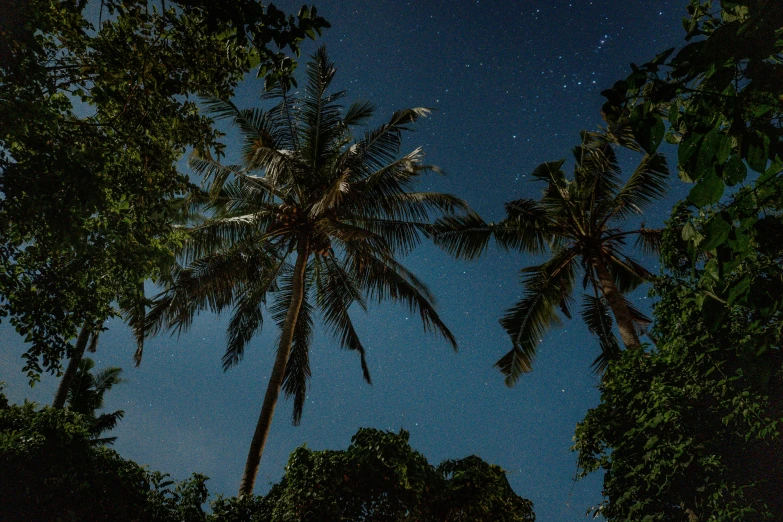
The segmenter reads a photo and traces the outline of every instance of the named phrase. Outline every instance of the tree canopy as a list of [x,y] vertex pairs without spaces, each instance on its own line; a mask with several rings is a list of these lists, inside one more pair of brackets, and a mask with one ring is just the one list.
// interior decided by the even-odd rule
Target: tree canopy
[[452,522],[463,521],[490,522],[535,521],[532,502],[518,496],[510,487],[502,469],[475,456],[443,462],[436,467],[428,463],[425,457],[412,449],[408,443],[408,433],[402,430],[398,434],[371,429],[360,429],[354,436],[347,450],[314,451],[303,446],[292,452],[283,478],[266,496],[240,500],[218,498],[212,505],[214,518],[228,521],[251,520],[259,522],[306,521],[368,521],[416,520],[423,522]]
[[779,491],[783,462],[780,424],[783,419],[783,361],[781,357],[781,298],[783,286],[781,239],[781,175],[783,168],[780,124],[783,108],[779,78],[783,65],[783,8],[779,2],[762,0],[708,2],[691,0],[685,26],[689,43],[678,51],[666,51],[605,92],[604,116],[613,125],[629,123],[637,140],[654,151],[663,139],[677,147],[679,179],[694,184],[686,200],[675,208],[664,235],[662,257],[664,272],[656,285],[655,332],[659,345],[649,352],[627,353],[610,367],[602,386],[602,401],[577,428],[576,442],[582,474],[604,468],[605,501],[598,511],[609,520],[779,520],[783,515]]
[[274,65],[290,71],[294,62],[267,46],[288,47],[296,52],[303,37],[313,36],[328,24],[307,6],[294,18],[250,0],[214,3],[195,1],[160,3],[144,0],[102,0],[98,20],[87,19],[88,2],[33,0],[26,2],[5,2],[0,39],[0,212],[0,315],[7,318],[29,345],[25,369],[34,381],[42,371],[57,372],[79,328],[97,333],[105,319],[117,313],[112,303],[131,309],[143,302],[142,284],[169,263],[179,236],[171,225],[177,213],[173,200],[189,190],[188,178],[176,170],[176,163],[187,147],[217,145],[217,134],[208,118],[200,114],[192,96],[198,94],[227,97],[256,62],[262,74]]

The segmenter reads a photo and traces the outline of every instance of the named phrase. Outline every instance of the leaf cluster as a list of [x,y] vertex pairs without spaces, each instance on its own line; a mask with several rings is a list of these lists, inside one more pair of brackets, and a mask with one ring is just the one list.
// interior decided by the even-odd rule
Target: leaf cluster
[[266,496],[240,500],[220,498],[212,504],[213,516],[220,520],[269,522],[330,520],[337,521],[381,521],[404,520],[452,522],[467,520],[484,521],[535,521],[531,502],[516,495],[510,487],[503,470],[474,456],[454,461],[446,461],[435,467],[408,445],[408,432],[393,433],[361,428],[352,439],[352,444],[344,451],[315,451],[302,447],[292,453],[283,478]]
[[[34,382],[42,371],[58,373],[61,359],[71,354],[71,341],[80,327],[94,329],[116,313],[115,304],[128,308],[143,303],[142,283],[170,265],[180,234],[172,225],[179,213],[174,201],[191,189],[187,178],[175,166],[186,148],[216,145],[219,135],[191,98],[196,94],[228,97],[255,63],[268,69],[284,61],[284,55],[266,48],[272,44],[295,51],[304,36],[313,36],[328,24],[312,10],[305,7],[296,19],[251,0],[223,2],[176,1],[158,4],[144,0],[103,0],[99,22],[85,18],[86,2],[33,0],[5,3],[0,27],[0,317],[6,317],[30,346],[25,355],[27,373]],[[288,58],[285,66],[291,69],[295,63]]]
[[[717,328],[710,328],[710,317],[704,312],[701,282],[702,272],[690,276],[661,278],[654,291],[661,298],[656,306],[654,334],[660,343],[651,351],[627,351],[608,369],[601,386],[601,404],[590,411],[576,429],[574,449],[579,453],[580,477],[603,468],[605,502],[595,511],[609,520],[778,520],[783,512],[778,487],[783,465],[783,447],[780,443],[783,388],[783,357],[780,352],[781,316],[761,317],[754,309],[734,303],[723,316]],[[744,267],[740,272],[779,272],[778,264],[760,261]]]
[[[774,237],[781,201],[781,173],[783,169],[783,131],[780,124],[783,117],[783,100],[780,80],[783,67],[783,9],[780,2],[764,0],[714,1],[691,0],[688,8],[689,16],[684,21],[688,43],[679,50],[669,49],[642,66],[633,66],[632,74],[603,93],[608,100],[602,111],[610,126],[628,123],[641,144],[649,137],[648,148],[652,150],[664,139],[677,146],[679,176],[682,181],[694,184],[686,200],[691,208],[712,217],[698,229],[689,220],[681,223],[682,239],[690,244],[690,256],[694,265],[710,256],[717,274],[717,284],[704,292],[716,298],[707,302],[715,308],[752,298],[753,292],[747,280],[740,278],[730,284],[723,278],[757,250],[770,248],[765,236]],[[778,298],[760,305],[778,310],[781,304]]]

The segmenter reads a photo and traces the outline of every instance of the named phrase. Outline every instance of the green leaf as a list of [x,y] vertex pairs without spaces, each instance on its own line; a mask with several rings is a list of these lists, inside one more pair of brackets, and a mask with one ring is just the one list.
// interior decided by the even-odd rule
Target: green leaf
[[694,133],[688,133],[683,138],[678,149],[678,160],[680,170],[685,171],[695,181],[699,176],[692,176],[695,166],[695,162],[701,143],[704,138],[704,134]]
[[721,324],[727,310],[725,305],[709,295],[704,301],[702,308],[702,317],[704,324],[710,332],[714,332]]
[[735,283],[730,287],[728,297],[728,303],[730,304],[734,303],[737,299],[745,296],[750,286],[751,280],[749,276],[744,276],[739,282]]
[[639,106],[633,112],[630,118],[630,124],[635,138],[645,151],[652,155],[655,152],[663,139],[665,131],[665,126],[660,116],[654,113],[644,114],[643,107]]
[[748,147],[746,159],[749,167],[755,171],[761,173],[766,172],[769,155],[770,137],[759,132],[756,132],[745,136],[748,141]]
[[725,186],[722,180],[716,175],[713,169],[703,177],[691,191],[687,197],[688,201],[697,207],[702,208],[717,203],[723,195]]
[[732,150],[732,141],[731,137],[725,134],[721,133],[717,133],[717,137],[715,139],[717,142],[715,157],[716,161],[720,164],[725,163],[731,154]]
[[741,158],[735,154],[730,157],[723,167],[722,172],[722,177],[726,185],[731,187],[743,181],[747,175],[747,168]]
[[704,236],[704,242],[700,244],[700,248],[705,251],[712,250],[726,241],[732,228],[730,223],[725,220],[719,213],[711,218],[703,228],[702,233]]
[[693,241],[697,246],[705,237],[695,228],[691,222],[689,222],[684,225],[681,234],[682,239],[687,242]]

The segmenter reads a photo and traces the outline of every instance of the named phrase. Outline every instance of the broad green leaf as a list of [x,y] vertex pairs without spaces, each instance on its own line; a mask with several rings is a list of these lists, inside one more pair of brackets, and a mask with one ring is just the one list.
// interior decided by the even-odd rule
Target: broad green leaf
[[755,171],[761,173],[766,172],[769,155],[770,138],[765,134],[756,132],[745,136],[749,141],[746,159],[749,167]]
[[702,208],[717,203],[723,195],[725,186],[722,180],[716,175],[713,168],[712,171],[703,176],[693,188],[687,197],[688,201],[697,207]]
[[717,214],[712,217],[702,229],[702,233],[704,236],[704,242],[699,245],[702,250],[707,251],[711,250],[724,243],[728,237],[731,230],[731,224],[724,219],[720,214]]
[[722,177],[726,185],[731,187],[743,181],[747,175],[747,168],[744,163],[738,155],[732,155],[728,160],[723,167]]
[[692,172],[695,166],[695,162],[701,143],[704,138],[704,134],[694,133],[687,133],[683,138],[678,149],[678,156],[679,168],[687,173],[693,180],[697,179]]
[[728,303],[730,304],[734,303],[737,299],[745,296],[750,286],[751,280],[749,276],[745,276],[739,281],[735,283],[730,287],[728,297]]
[[694,226],[691,222],[687,222],[684,226],[681,233],[682,240],[689,242],[693,241],[697,245],[705,238]]
[[728,159],[732,152],[732,141],[731,137],[721,132],[719,132],[716,139],[718,143],[715,155],[716,161],[720,164],[724,164]]
[[665,126],[661,118],[658,114],[652,113],[645,114],[643,107],[639,106],[633,112],[630,118],[630,124],[635,138],[645,151],[651,154],[655,152],[663,139],[665,131]]

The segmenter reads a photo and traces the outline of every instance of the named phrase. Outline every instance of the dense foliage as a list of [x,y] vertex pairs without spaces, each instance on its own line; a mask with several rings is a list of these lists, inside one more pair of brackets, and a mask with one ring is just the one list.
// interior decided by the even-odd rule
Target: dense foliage
[[164,475],[146,470],[92,440],[90,418],[75,412],[47,407],[40,409],[31,403],[20,406],[3,405],[0,394],[0,486],[4,494],[0,507],[0,519],[10,521],[47,521],[220,522],[340,521],[370,521],[415,520],[423,522],[453,522],[469,520],[480,522],[533,522],[532,502],[517,496],[510,487],[503,470],[474,456],[433,466],[421,455],[410,448],[406,431],[398,434],[367,429],[359,430],[346,451],[312,451],[302,446],[291,455],[284,478],[265,496],[219,497],[211,503],[212,514],[207,514],[203,506],[207,499],[206,477],[198,474],[176,485]]
[[0,410],[0,488],[3,492],[3,499],[0,503],[0,519],[10,521],[53,521],[110,520],[125,521],[154,519],[147,508],[153,499],[150,478],[144,469],[132,462],[122,459],[116,452],[92,442],[90,424],[78,413],[50,408],[37,409],[33,403],[22,406],[11,406]]
[[463,521],[490,522],[535,521],[531,502],[516,495],[510,487],[502,469],[473,456],[453,461],[446,461],[435,467],[408,445],[408,432],[395,433],[361,428],[352,439],[352,444],[344,451],[314,451],[302,446],[292,453],[283,478],[266,496],[240,500],[220,498],[212,504],[216,520],[266,522],[302,521],[384,521],[413,520],[423,522],[452,522]]
[[783,113],[781,82],[783,71],[783,4],[775,0],[736,0],[712,1],[690,0],[690,16],[685,22],[689,43],[672,56],[674,49],[667,51],[635,70],[629,77],[603,93],[608,99],[603,109],[606,119],[612,124],[629,123],[638,141],[654,151],[663,139],[677,146],[679,176],[682,181],[695,184],[686,200],[692,207],[710,212],[710,218],[696,223],[687,221],[682,224],[682,238],[690,243],[691,257],[695,260],[701,253],[712,252],[718,276],[712,283],[708,272],[702,286],[705,299],[699,304],[712,328],[720,321],[723,307],[738,301],[756,309],[776,310],[783,304],[780,293],[770,299],[759,298],[747,276],[728,281],[726,277],[765,243],[772,243],[783,234],[780,218],[760,210],[781,208],[783,190],[783,130],[780,124]]
[[[604,491],[607,499],[597,511],[610,520],[743,520],[780,520],[783,515],[779,481],[783,473],[783,445],[780,438],[783,419],[783,361],[778,342],[783,322],[778,314],[763,321],[754,310],[736,304],[729,308],[718,327],[710,329],[697,304],[703,299],[698,280],[708,269],[687,277],[663,277],[656,285],[655,293],[661,297],[655,309],[654,336],[661,341],[651,353],[640,350],[629,351],[609,367],[601,386],[601,404],[590,411],[575,432],[581,475],[605,468]],[[757,258],[741,267],[742,275],[752,272],[756,278],[780,277],[779,260]]]
[[577,430],[576,442],[582,474],[605,468],[604,495],[608,498],[598,511],[611,520],[780,520],[783,516],[780,488],[783,464],[780,423],[783,419],[783,363],[781,355],[782,238],[781,199],[783,90],[780,82],[783,60],[783,6],[777,1],[753,0],[710,2],[691,0],[685,25],[690,43],[676,53],[671,49],[639,68],[607,92],[604,113],[609,123],[627,122],[648,150],[655,150],[663,138],[677,146],[680,180],[694,184],[686,201],[676,207],[667,228],[662,257],[665,273],[656,285],[655,336],[659,343],[651,352],[630,351],[609,370],[602,385],[602,405],[590,411]]
[[314,11],[304,7],[296,19],[251,0],[234,0],[230,2],[115,0],[88,3],[101,11],[87,17],[88,1],[33,0],[22,2],[4,2],[0,30],[0,309],[0,316],[6,316],[29,345],[25,369],[33,380],[43,371],[59,372],[61,358],[73,352],[70,342],[80,328],[97,333],[106,318],[116,314],[113,303],[135,311],[143,301],[142,283],[169,263],[178,237],[171,225],[176,213],[172,199],[188,190],[188,178],[176,170],[176,163],[187,146],[215,146],[217,135],[208,118],[200,115],[191,95],[198,94],[227,97],[253,64],[259,63],[263,71],[275,64],[289,71],[294,63],[266,47],[273,44],[298,51],[298,42],[327,25]]

